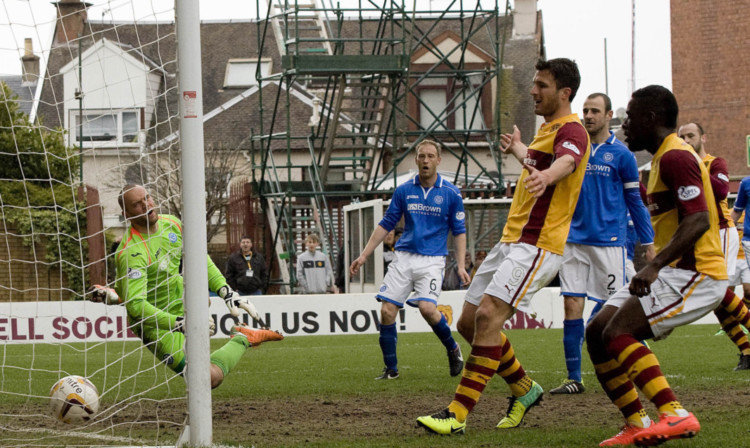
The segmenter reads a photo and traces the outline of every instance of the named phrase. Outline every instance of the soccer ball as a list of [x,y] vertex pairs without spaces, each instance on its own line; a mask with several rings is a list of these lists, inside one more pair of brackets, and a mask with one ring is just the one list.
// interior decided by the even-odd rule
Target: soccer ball
[[85,377],[73,375],[58,380],[53,386],[50,391],[50,410],[52,415],[57,419],[64,423],[71,424],[82,423],[88,421],[96,415],[99,409],[99,394],[95,385]]

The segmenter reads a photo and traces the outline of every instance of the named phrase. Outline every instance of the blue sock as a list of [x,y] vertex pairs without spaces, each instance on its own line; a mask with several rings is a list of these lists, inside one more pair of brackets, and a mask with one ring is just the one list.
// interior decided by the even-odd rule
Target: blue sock
[[593,308],[589,317],[586,323],[587,326],[602,308],[604,304],[601,302],[596,301],[595,307]]
[[397,342],[397,332],[396,323],[389,325],[380,325],[380,334],[379,341],[383,355],[383,358],[385,365],[388,369],[397,370],[397,356],[396,352]]
[[574,320],[564,320],[564,332],[563,341],[566,364],[568,372],[568,379],[576,380],[580,382],[582,378],[581,375],[581,365],[582,345],[584,337],[584,324],[583,319],[578,319]]
[[454,350],[457,348],[457,344],[452,335],[451,329],[448,325],[444,315],[443,316],[441,312],[441,320],[436,324],[432,327],[433,331],[441,342],[446,348],[448,350]]

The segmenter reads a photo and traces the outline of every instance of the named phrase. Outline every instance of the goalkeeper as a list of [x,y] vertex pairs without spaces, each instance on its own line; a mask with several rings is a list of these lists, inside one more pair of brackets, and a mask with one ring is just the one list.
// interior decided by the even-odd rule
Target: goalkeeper
[[[127,310],[129,326],[155,356],[175,372],[181,375],[185,367],[183,279],[179,271],[182,254],[182,223],[175,216],[158,214],[153,200],[144,187],[139,185],[129,184],[124,187],[118,199],[123,215],[130,225],[116,251],[116,275],[115,290],[97,285],[93,287],[91,300],[111,304],[124,303]],[[218,387],[226,375],[236,364],[249,347],[258,345],[263,342],[284,339],[281,334],[265,329],[253,329],[242,324],[232,327],[232,338],[223,346],[212,354],[210,371],[212,388]],[[252,303],[234,293],[209,256],[208,269],[209,288],[214,291],[224,300],[233,316],[238,317],[242,309],[257,321],[260,317]],[[209,315],[206,320],[207,329],[212,336],[215,332],[215,324]]]

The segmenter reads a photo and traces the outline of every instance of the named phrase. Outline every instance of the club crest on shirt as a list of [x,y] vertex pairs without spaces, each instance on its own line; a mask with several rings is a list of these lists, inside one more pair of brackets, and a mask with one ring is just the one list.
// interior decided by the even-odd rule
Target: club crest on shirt
[[127,275],[128,279],[138,279],[142,277],[142,275],[141,271],[136,269],[130,268],[128,268],[128,270]]
[[614,157],[612,153],[608,152],[606,152],[603,156],[604,161],[609,162],[611,162],[612,161]]
[[382,285],[380,288],[379,292],[381,292],[381,293],[386,291],[387,290],[387,286],[386,285]]
[[463,212],[457,212],[456,215],[456,220],[461,221],[465,219],[465,213]]
[[434,199],[435,204],[439,205],[443,203],[443,197],[438,195],[439,196],[435,196]]
[[173,232],[169,232],[168,237],[168,239],[171,241],[169,242],[175,243],[177,240],[177,235]]
[[687,186],[683,186],[679,187],[677,192],[678,194],[678,198],[683,201],[687,201],[695,198],[699,196],[701,191],[699,187],[692,185]]

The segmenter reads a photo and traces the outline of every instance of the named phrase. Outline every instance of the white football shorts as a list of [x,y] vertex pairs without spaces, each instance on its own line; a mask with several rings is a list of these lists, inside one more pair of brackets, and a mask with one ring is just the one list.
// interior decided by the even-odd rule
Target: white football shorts
[[[651,291],[648,295],[638,298],[649,322],[655,340],[665,339],[674,328],[696,321],[716,308],[723,298],[727,288],[728,280],[716,280],[704,274],[693,271],[668,266],[661,269],[656,281],[651,285]],[[627,285],[615,293],[605,304],[619,308],[631,295]]]
[[576,297],[585,297],[598,302],[603,302],[626,284],[626,251],[624,247],[608,246],[597,246],[568,243],[565,248],[560,269],[561,295]]
[[[396,251],[394,260],[390,264],[376,297],[377,301],[386,301],[401,307],[406,303],[412,306],[416,307],[419,301],[427,301],[437,304],[442,287],[445,260],[445,256],[426,256],[403,251]],[[414,294],[407,300],[413,290]]]
[[745,259],[747,265],[750,266],[750,241],[744,239],[744,235],[743,238],[740,243],[742,247],[744,253]]
[[494,246],[476,273],[466,294],[465,301],[478,306],[484,293],[494,296],[525,313],[534,313],[529,303],[534,294],[553,280],[560,267],[562,256],[526,243],[501,243]]
[[728,227],[724,229],[720,229],[720,238],[727,268],[727,274],[730,279],[734,276],[737,262],[737,255],[739,251],[739,236],[736,227]]
[[637,272],[635,268],[633,260],[629,259],[626,259],[626,278],[625,285],[628,285],[630,280],[634,277]]
[[745,283],[750,284],[750,268],[747,263],[744,257],[740,258],[737,258],[736,263],[734,275],[729,278],[729,286],[737,286]]

